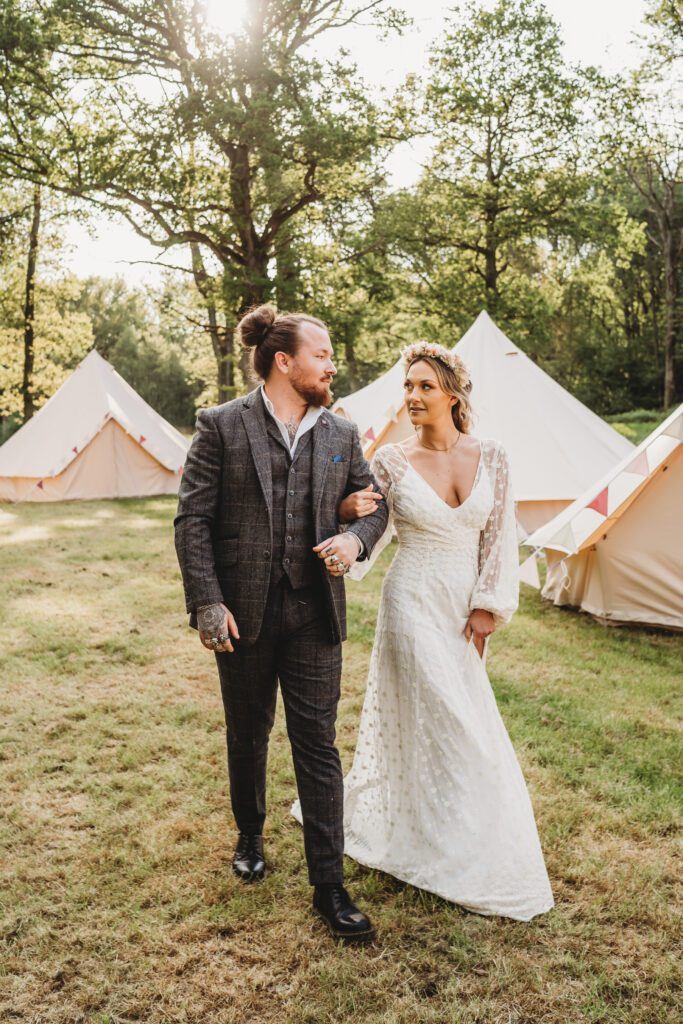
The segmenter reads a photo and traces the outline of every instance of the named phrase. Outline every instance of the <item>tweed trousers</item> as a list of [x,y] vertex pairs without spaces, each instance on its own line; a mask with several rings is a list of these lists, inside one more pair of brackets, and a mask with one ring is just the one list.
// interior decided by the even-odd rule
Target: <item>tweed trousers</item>
[[340,643],[332,643],[319,585],[293,590],[286,575],[269,588],[262,630],[255,644],[243,647],[236,641],[234,653],[216,653],[226,723],[229,779],[232,808],[240,832],[261,834],[266,814],[266,771],[268,742],[275,715],[279,679],[303,819],[305,851],[311,885],[343,882],[343,778],[339,755],[335,745],[342,658]]

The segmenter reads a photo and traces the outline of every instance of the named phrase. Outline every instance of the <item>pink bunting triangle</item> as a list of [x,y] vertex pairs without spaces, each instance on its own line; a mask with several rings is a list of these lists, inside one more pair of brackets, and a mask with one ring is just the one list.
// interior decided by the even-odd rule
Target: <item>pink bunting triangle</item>
[[647,476],[649,473],[649,466],[647,456],[647,452],[644,450],[637,455],[625,468],[624,472],[627,472],[643,476]]
[[376,440],[376,436],[374,432],[373,428],[370,428],[365,432],[364,437],[369,440],[374,441]]
[[587,505],[587,508],[593,509],[603,516],[607,517],[608,499],[608,488],[606,487],[600,493],[591,503]]
[[44,489],[43,479],[37,482],[37,487],[41,489],[41,490]]
[[144,435],[140,435],[139,440],[140,445],[146,441],[146,437]]
[[680,441],[683,441],[683,415],[679,415],[668,428],[663,431],[664,435],[672,437]]
[[73,446],[72,449],[72,451],[76,454],[78,454],[78,448],[77,446]]

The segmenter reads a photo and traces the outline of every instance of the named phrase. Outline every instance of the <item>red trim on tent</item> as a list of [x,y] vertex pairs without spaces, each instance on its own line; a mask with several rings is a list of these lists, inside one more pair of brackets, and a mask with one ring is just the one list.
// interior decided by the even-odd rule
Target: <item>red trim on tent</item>
[[605,517],[607,516],[608,500],[608,488],[606,487],[591,503],[587,505],[587,508],[593,509]]

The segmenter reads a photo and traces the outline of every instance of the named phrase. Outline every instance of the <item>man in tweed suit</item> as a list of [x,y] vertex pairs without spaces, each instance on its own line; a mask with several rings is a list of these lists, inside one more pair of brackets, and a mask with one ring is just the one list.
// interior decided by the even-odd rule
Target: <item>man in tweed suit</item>
[[[225,713],[231,802],[239,833],[232,869],[246,882],[261,878],[265,871],[262,834],[264,824],[267,746],[275,712],[278,679],[282,693],[304,825],[304,843],[315,908],[334,936],[347,941],[364,941],[373,934],[369,919],[355,907],[343,885],[343,780],[334,734],[341,673],[341,643],[346,637],[344,575],[357,558],[367,558],[387,525],[387,511],[362,453],[355,425],[325,411],[331,400],[330,383],[335,373],[330,340],[324,323],[304,315],[278,315],[272,306],[261,306],[246,315],[237,329],[243,344],[253,347],[253,366],[262,386],[247,396],[201,412],[184,469],[175,524],[177,549],[188,610],[204,646],[215,651]],[[340,534],[337,513],[342,498],[363,488],[377,506],[376,514],[357,520]]]

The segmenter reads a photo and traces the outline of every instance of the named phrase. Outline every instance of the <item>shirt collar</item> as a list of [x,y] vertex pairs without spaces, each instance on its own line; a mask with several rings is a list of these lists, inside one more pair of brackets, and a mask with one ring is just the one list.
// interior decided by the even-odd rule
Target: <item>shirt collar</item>
[[301,436],[313,427],[325,410],[323,406],[317,407],[309,405],[298,427],[294,440],[290,443],[289,437],[285,424],[277,417],[274,407],[265,390],[265,386],[262,382],[260,389],[263,400],[264,406],[269,414],[274,419],[280,430],[284,439],[290,448],[290,452],[293,453]]

